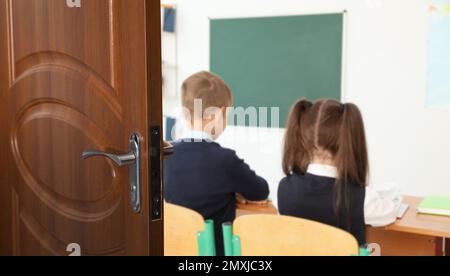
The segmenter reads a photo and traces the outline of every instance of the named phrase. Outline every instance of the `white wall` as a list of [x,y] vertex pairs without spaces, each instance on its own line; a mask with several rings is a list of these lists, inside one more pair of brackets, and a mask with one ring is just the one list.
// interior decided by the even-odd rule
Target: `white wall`
[[[213,0],[162,0],[166,3],[173,3],[177,4],[178,57],[179,83],[191,73],[209,68],[209,18],[290,15],[295,15],[348,10],[347,45],[347,90],[345,94],[346,100],[358,104],[364,115],[367,130],[371,165],[371,181],[376,185],[387,182],[397,182],[404,194],[417,195],[450,195],[450,109],[425,109],[427,58],[428,0]],[[239,137],[255,137],[255,131],[242,134],[242,130],[230,129],[222,143],[235,149],[243,157],[262,175],[269,179],[274,190],[281,175],[280,155],[282,132],[275,130],[270,131],[269,136],[264,129],[258,139],[253,141],[241,142]],[[176,99],[166,99],[166,112],[171,113],[179,106]],[[167,49],[164,54],[171,55]]]

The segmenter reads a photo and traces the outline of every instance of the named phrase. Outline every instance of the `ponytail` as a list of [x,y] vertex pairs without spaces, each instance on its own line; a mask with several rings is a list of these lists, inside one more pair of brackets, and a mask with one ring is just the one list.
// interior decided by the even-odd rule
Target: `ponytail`
[[286,132],[284,144],[283,165],[283,170],[286,175],[289,175],[293,173],[297,173],[302,174],[306,173],[307,167],[309,163],[309,155],[303,133],[302,133],[304,125],[305,114],[313,105],[312,103],[306,100],[299,100],[292,108],[289,115],[286,127],[287,131]]
[[336,157],[336,162],[338,165],[340,179],[344,182],[353,182],[356,184],[366,186],[369,167],[368,164],[368,154],[365,133],[365,129],[361,113],[356,105],[352,104],[343,104],[343,110],[342,121],[339,140],[339,148]]
[[342,104],[334,100],[318,100],[314,105],[306,100],[299,100],[292,108],[287,123],[284,145],[283,170],[286,175],[297,174],[305,174],[315,151],[325,151],[330,153],[333,157],[338,173],[335,186],[334,207],[339,224],[350,231],[351,223],[350,224],[351,193],[350,188],[356,185],[362,187],[366,186],[369,168],[368,163],[368,156],[364,125],[361,113],[355,104]]
[[368,161],[368,156],[364,125],[362,116],[357,106],[353,104],[344,104],[342,107],[342,125],[341,123],[338,145],[339,143],[338,151],[335,157],[339,175],[335,187],[335,211],[341,223],[343,217],[348,229],[351,226],[349,213],[350,205],[350,200],[349,195],[352,194],[348,191],[349,185],[366,186],[369,168]]

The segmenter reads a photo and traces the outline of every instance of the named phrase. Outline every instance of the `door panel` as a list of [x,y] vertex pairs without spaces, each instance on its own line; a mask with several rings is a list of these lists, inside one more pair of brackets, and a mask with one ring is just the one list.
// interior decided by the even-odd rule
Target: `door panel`
[[36,60],[42,59],[40,63],[53,54],[58,53],[62,55],[55,58],[67,57],[82,69],[92,73],[101,80],[112,87],[116,87],[115,78],[117,71],[113,65],[115,61],[115,53],[117,49],[114,45],[114,40],[118,38],[115,22],[118,18],[114,11],[115,0],[83,1],[81,8],[68,8],[66,1],[56,0],[12,0],[11,5],[11,19],[13,26],[12,36],[14,41],[14,65],[16,65],[16,76],[25,69],[19,67],[29,65],[27,59]]
[[[64,0],[1,0],[1,12],[7,15],[1,24],[7,43],[8,87],[2,91],[1,108],[5,126],[2,130],[1,143],[7,145],[1,161],[1,170],[11,172],[3,178],[1,199],[9,203],[10,217],[2,214],[2,226],[11,225],[9,232],[0,237],[12,237],[8,248],[0,248],[2,254],[27,255],[67,255],[66,246],[72,243],[80,244],[83,255],[136,255],[159,254],[163,249],[152,245],[162,238],[162,223],[150,221],[151,204],[147,201],[152,196],[149,188],[148,167],[149,125],[161,125],[160,56],[151,54],[160,52],[160,44],[153,43],[153,38],[160,41],[160,26],[148,22],[157,22],[160,12],[159,1],[145,0],[128,1],[122,0],[81,1],[81,8],[69,8]],[[128,151],[128,138],[133,133],[139,133],[141,140],[143,209],[139,215],[131,211],[128,167],[118,167],[111,161],[103,158],[81,159],[81,153],[89,148],[108,152],[123,153]]]

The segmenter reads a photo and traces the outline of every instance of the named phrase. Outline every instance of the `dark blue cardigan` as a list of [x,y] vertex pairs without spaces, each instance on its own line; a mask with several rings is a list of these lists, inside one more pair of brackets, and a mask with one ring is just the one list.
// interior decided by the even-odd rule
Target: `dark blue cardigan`
[[267,199],[269,192],[268,184],[264,179],[256,175],[244,161],[238,157],[234,151],[223,148],[217,143],[204,140],[200,142],[189,141],[174,142],[174,154],[164,162],[164,195],[167,202],[189,208],[198,212],[206,219],[214,219],[216,230],[216,248],[219,255],[223,255],[223,250],[221,224],[225,222],[232,222],[236,215],[236,193],[241,193],[247,200],[258,201]]
[[351,233],[358,241],[360,245],[366,244],[365,235],[365,229],[364,206],[366,188],[362,186],[353,184],[347,185],[347,196],[349,204],[349,208],[347,216],[342,212],[341,220],[337,218],[334,206],[334,190],[336,179],[308,174],[303,175],[293,174],[283,179],[280,183],[278,193],[278,205],[280,214],[312,220],[340,228]]

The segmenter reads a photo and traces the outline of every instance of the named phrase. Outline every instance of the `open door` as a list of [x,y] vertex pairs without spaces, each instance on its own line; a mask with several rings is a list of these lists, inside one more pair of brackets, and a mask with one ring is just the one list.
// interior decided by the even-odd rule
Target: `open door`
[[163,255],[163,235],[161,177],[161,135],[162,115],[160,2],[156,0],[0,0],[0,245],[0,255],[65,255],[81,253],[81,255]]

